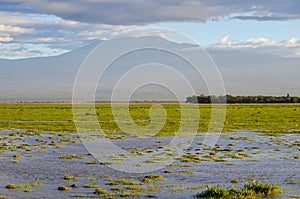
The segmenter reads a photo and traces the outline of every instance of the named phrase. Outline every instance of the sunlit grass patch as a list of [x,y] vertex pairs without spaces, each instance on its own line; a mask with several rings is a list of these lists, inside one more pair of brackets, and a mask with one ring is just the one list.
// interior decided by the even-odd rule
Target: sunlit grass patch
[[71,197],[78,198],[86,198],[88,196],[84,194],[76,194]]
[[89,161],[85,164],[97,164],[97,160],[95,158],[94,160]]
[[80,155],[74,154],[69,154],[67,155],[60,155],[60,159],[84,159],[85,157]]
[[193,174],[194,172],[194,170],[181,170],[177,172],[180,174]]
[[85,188],[98,188],[99,187],[98,184],[86,184],[82,186]]
[[233,187],[227,188],[216,186],[207,187],[205,191],[196,195],[197,198],[205,198],[224,199],[230,199],[234,198],[236,199],[251,198],[255,198],[272,197],[277,195],[283,192],[284,191],[280,188],[279,188],[277,184],[268,184],[264,183],[257,181],[259,182],[255,182],[251,183],[249,182],[245,183],[243,188],[237,188]]
[[7,184],[6,187],[8,189],[22,189],[26,188],[27,189],[31,187],[35,187],[42,186],[42,181],[38,180],[36,180],[36,181],[28,183],[16,184]]
[[197,163],[201,162],[201,158],[197,155],[193,154],[186,154],[181,157],[177,159],[181,162],[193,162]]
[[149,174],[151,175],[147,175],[142,178],[141,181],[145,183],[149,183],[157,181],[162,181],[164,180],[163,176],[156,174]]
[[77,176],[70,174],[65,174],[63,178],[64,180],[68,181],[72,180],[76,180],[77,178]]
[[300,155],[296,155],[292,157],[295,159],[300,159]]
[[94,193],[95,194],[99,195],[103,195],[108,194],[107,190],[106,190],[102,188],[97,188]]
[[229,182],[234,183],[239,183],[240,181],[241,180],[234,178],[236,179],[233,179]]
[[58,190],[61,191],[70,191],[72,189],[70,187],[62,186],[58,187]]

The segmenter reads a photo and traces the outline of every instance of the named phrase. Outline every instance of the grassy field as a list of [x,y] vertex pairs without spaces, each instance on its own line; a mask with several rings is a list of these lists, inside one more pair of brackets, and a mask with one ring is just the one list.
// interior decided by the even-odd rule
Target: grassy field
[[[234,105],[227,105],[227,113],[224,125],[223,132],[249,131],[273,133],[300,133],[300,104],[236,104]],[[0,104],[0,128],[5,128],[12,129],[17,128],[35,131],[58,131],[75,132],[76,130],[73,120],[72,109],[72,104]],[[180,113],[180,106],[177,104],[162,104],[167,114],[167,119],[162,129],[157,135],[173,135],[179,128],[181,116]],[[97,118],[99,119],[101,128],[107,133],[123,133],[115,122],[112,112],[110,104],[96,104],[96,110]],[[144,126],[150,123],[149,118],[149,111],[152,105],[150,104],[130,104],[130,114],[135,123],[141,126]],[[195,109],[196,105],[200,107],[200,117],[199,132],[203,132],[207,131],[211,115],[211,105],[202,105],[186,104],[187,109]],[[126,105],[118,105],[121,110]],[[82,113],[88,116],[91,112]]]

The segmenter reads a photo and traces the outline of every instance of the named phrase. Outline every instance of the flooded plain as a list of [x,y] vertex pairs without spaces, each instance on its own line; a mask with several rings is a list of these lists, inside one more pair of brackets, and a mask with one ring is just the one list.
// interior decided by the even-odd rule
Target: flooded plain
[[[122,136],[113,137],[112,142],[136,157],[152,157],[134,166],[142,168],[155,163],[166,164],[162,169],[145,173],[129,173],[115,170],[112,165],[123,164],[127,157],[126,154],[110,154],[98,162],[91,153],[87,150],[77,134],[63,133],[41,133],[18,130],[1,130],[0,135],[0,196],[10,198],[125,198],[193,198],[196,194],[205,190],[206,186],[216,185],[242,187],[245,182],[254,181],[261,181],[267,183],[276,183],[285,190],[283,194],[278,195],[279,198],[300,198],[300,136],[296,134],[287,134],[276,136],[259,133],[242,132],[234,133],[223,133],[215,146],[203,145],[204,134],[200,133],[191,141],[186,138],[181,138],[181,145],[190,142],[183,155],[179,156],[171,151],[168,146],[173,137],[158,137],[138,138]],[[169,160],[175,159],[169,164],[164,163]],[[151,155],[154,151],[156,155]]]

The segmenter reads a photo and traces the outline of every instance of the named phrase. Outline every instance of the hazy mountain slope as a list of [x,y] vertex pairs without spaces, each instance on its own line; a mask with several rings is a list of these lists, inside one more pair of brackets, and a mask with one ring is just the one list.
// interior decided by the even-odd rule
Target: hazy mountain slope
[[[62,99],[71,100],[73,85],[75,76],[82,62],[91,50],[95,48],[101,41],[97,41],[85,47],[59,56],[51,57],[32,58],[17,60],[0,60],[0,100],[43,100],[47,99],[54,100],[58,100]],[[226,88],[228,94],[241,95],[256,95],[260,94],[271,95],[284,95],[289,92],[292,95],[300,95],[300,58],[294,57],[283,57],[252,51],[239,51],[224,49],[212,49],[208,48],[208,52],[216,63],[222,74]],[[188,64],[179,59],[175,59],[168,53],[157,51],[142,50],[120,58],[109,68],[101,79],[100,86],[96,95],[102,99],[107,99],[111,94],[113,87],[122,75],[128,71],[134,66],[151,62],[160,63],[171,66],[178,70],[192,81],[198,88],[196,92],[206,94],[207,90],[202,79],[192,79],[194,72]],[[180,44],[169,41],[159,37],[146,37],[136,39],[131,42],[136,42],[148,44],[154,41],[159,43],[163,49],[178,49],[187,51],[194,53],[193,49],[199,47],[189,44]],[[150,87],[145,89],[137,98],[160,98],[165,90],[158,88]],[[162,74],[156,71],[150,71],[145,75],[158,77]],[[191,93],[186,93],[184,91],[179,94],[182,100]],[[122,86],[124,92],[128,92],[126,84]],[[204,59],[205,55],[199,55],[199,62]],[[121,40],[119,40],[120,44],[115,45],[127,45]],[[107,49],[108,53],[115,49]],[[168,78],[172,79],[172,77],[165,77],[161,76],[161,78]]]

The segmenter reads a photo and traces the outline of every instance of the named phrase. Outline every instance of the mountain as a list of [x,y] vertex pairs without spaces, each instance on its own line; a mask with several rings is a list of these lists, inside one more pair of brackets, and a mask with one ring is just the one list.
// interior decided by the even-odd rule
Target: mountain
[[[58,56],[48,57],[31,58],[15,60],[10,60],[0,59],[0,91],[1,93],[0,100],[14,100],[71,100],[74,81],[80,66],[90,52],[102,42],[100,41],[96,41],[87,46]],[[168,63],[170,64],[172,60],[166,53],[159,53],[149,56],[149,52],[146,51],[142,52],[136,52],[125,58],[121,57],[119,62],[114,64],[107,70],[106,74],[102,79],[101,85],[97,93],[99,100],[106,100],[110,98],[112,87],[114,83],[112,81],[116,82],[122,74],[127,72],[133,66],[133,60],[137,61],[141,64],[147,63],[147,60],[160,63],[160,61],[169,59]],[[160,37],[143,37],[139,38],[124,38],[116,39],[116,44],[111,47],[111,49],[104,49],[108,52],[112,52],[124,44],[125,47],[127,42],[136,42],[136,45],[150,44],[154,42],[159,44],[162,48],[171,49],[183,49],[195,46],[194,45],[188,44],[180,44],[166,40]],[[162,96],[160,87],[153,90],[151,86],[144,92],[145,96],[139,94],[137,98],[142,98],[147,99],[151,96]],[[101,57],[92,64],[101,64]],[[166,95],[166,99],[171,95]]]
[[[127,38],[120,38],[113,41],[113,45],[107,46],[104,50],[107,57],[120,49],[125,48],[130,41],[135,46],[157,44],[161,49],[140,49],[122,56],[112,62],[103,75],[90,73],[90,75],[99,75],[100,80],[96,92],[96,100],[108,100],[114,92],[120,99],[130,94],[133,100],[172,100],[177,99],[184,100],[186,96],[194,95],[185,86],[179,75],[185,76],[195,89],[195,94],[208,94],[208,89],[203,77],[197,75],[190,63],[175,54],[172,54],[172,49],[177,50],[197,59],[201,66],[200,70],[204,71],[213,65],[210,58],[199,46],[191,44],[174,42],[157,36],[153,37]],[[0,59],[0,100],[4,101],[13,100],[71,100],[74,82],[77,73],[81,64],[92,50],[97,48],[101,41],[94,41],[90,45],[58,56],[10,60]],[[283,57],[262,52],[209,48],[207,50],[220,71],[228,94],[237,95],[285,95],[289,93],[293,95],[300,95],[300,57]],[[95,67],[103,67],[104,57],[98,55],[89,63]],[[87,78],[84,83],[86,87],[82,87],[83,97],[90,88],[90,85],[96,83]],[[140,85],[137,89],[135,84],[152,79],[157,80],[148,85]],[[168,73],[166,65],[180,73]],[[159,84],[160,79],[164,81],[166,85]],[[141,66],[134,70],[134,66]],[[115,84],[119,87],[114,90]],[[162,49],[170,50],[169,52]]]
[[87,46],[58,56],[31,58],[15,60],[10,60],[0,59],[0,89],[1,93],[0,100],[36,100],[34,99],[44,100],[48,99],[52,100],[70,99],[71,90],[77,70],[84,59],[92,49],[96,47],[101,42],[94,42]]

